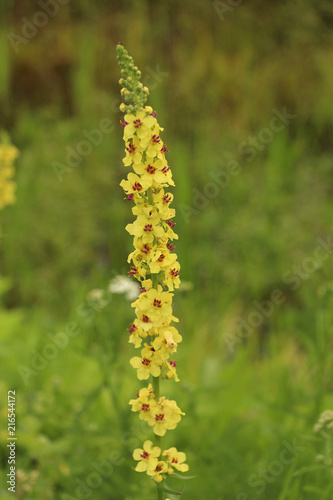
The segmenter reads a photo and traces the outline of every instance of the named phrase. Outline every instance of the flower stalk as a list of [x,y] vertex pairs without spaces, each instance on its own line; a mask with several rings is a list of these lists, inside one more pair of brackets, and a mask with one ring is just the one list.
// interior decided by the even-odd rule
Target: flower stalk
[[[147,474],[158,484],[163,485],[166,478],[176,470],[182,472],[188,471],[188,467],[185,463],[186,455],[174,447],[162,450],[161,439],[167,431],[175,429],[184,414],[174,400],[170,400],[160,394],[160,380],[170,380],[179,381],[174,355],[182,338],[178,331],[172,324],[179,321],[173,316],[172,305],[173,293],[180,285],[179,272],[180,266],[177,260],[174,242],[178,237],[174,230],[175,224],[172,220],[175,215],[175,210],[169,206],[173,200],[173,194],[167,191],[170,186],[174,186],[171,169],[165,156],[168,151],[160,136],[162,129],[157,120],[157,115],[150,106],[145,105],[149,91],[140,81],[141,74],[122,44],[117,44],[117,57],[122,76],[120,80],[121,92],[125,102],[120,105],[120,110],[126,114],[121,122],[125,144],[124,167],[132,169],[120,184],[126,195],[125,199],[132,204],[132,213],[136,218],[134,222],[127,225],[126,229],[133,238],[134,251],[127,258],[131,266],[129,273],[140,282],[140,295],[132,304],[136,317],[128,330],[130,334],[129,341],[137,349],[141,349],[140,356],[131,357],[130,363],[137,371],[137,379],[149,382],[147,386],[140,389],[135,398],[129,401],[133,412],[138,412],[140,419],[146,421],[152,428],[155,438],[154,443],[149,440],[133,452],[133,458],[137,461],[136,470]],[[164,496],[162,489],[157,487],[158,500],[163,500]]]

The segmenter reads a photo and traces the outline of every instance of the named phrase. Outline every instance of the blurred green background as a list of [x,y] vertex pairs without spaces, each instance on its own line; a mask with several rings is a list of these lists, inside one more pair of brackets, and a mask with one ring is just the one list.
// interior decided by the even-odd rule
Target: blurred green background
[[[108,293],[108,283],[117,275],[126,275],[132,242],[124,226],[133,219],[118,182],[126,175],[122,163],[123,152],[116,44],[121,40],[142,72],[143,82],[150,87],[149,104],[157,111],[176,184],[173,207],[177,209],[178,254],[185,286],[174,297],[175,316],[180,317],[179,384],[165,383],[161,389],[187,413],[175,431],[168,433],[164,443],[185,450],[193,479],[185,482],[184,499],[238,500],[304,500],[333,498],[331,438],[313,434],[313,427],[323,409],[332,407],[333,318],[332,243],[333,5],[329,0],[263,1],[131,1],[45,0],[40,2],[1,0],[0,77],[0,127],[8,131],[21,156],[16,162],[17,202],[2,212],[0,341],[1,447],[0,499],[7,498],[7,390],[17,390],[17,498],[32,500],[68,500],[90,498],[98,500],[149,500],[157,495],[147,476],[133,472],[132,450],[153,436],[130,411],[128,401],[140,386],[128,360],[134,353],[126,331],[134,315],[126,296]],[[280,460],[281,452],[296,444],[300,448],[288,453],[288,464]],[[93,140],[102,123],[109,123],[101,141]],[[182,489],[182,481],[173,480],[172,488]],[[280,301],[272,302],[274,290],[279,290]]]

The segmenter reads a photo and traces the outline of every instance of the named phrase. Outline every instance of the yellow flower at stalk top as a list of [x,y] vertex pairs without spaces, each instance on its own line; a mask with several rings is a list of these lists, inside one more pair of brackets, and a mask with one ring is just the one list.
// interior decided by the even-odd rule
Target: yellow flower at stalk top
[[146,107],[145,110],[137,111],[134,115],[133,113],[125,115],[123,124],[124,130],[123,136],[125,141],[131,138],[135,135],[140,139],[145,139],[148,134],[149,138],[153,128],[157,128],[158,131],[162,129],[158,125],[156,118],[152,116],[150,107]]

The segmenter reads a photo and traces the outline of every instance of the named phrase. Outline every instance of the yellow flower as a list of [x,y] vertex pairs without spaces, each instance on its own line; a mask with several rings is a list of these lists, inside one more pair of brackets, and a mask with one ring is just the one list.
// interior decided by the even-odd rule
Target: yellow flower
[[170,168],[166,162],[160,159],[156,158],[152,160],[150,158],[145,162],[138,163],[133,166],[134,171],[143,179],[148,182],[150,182],[150,186],[154,189],[158,189],[165,185],[174,185],[172,178],[172,174]]
[[150,383],[148,387],[141,389],[137,395],[137,398],[130,400],[129,404],[132,404],[132,412],[139,412],[139,418],[142,420],[149,420],[154,409],[156,405],[155,396],[152,389],[152,385]]
[[182,337],[175,328],[168,325],[163,327],[159,329],[159,333],[153,341],[152,345],[156,351],[158,351],[159,355],[164,362],[166,362],[171,354],[177,352],[177,347],[178,343],[182,341]]
[[149,470],[147,470],[147,474],[155,477],[153,477],[156,482],[160,482],[164,480],[166,476],[163,476],[167,473],[168,469],[166,462],[162,461],[158,461],[154,468],[149,467]]
[[162,243],[156,247],[154,252],[151,252],[150,258],[147,263],[150,269],[150,272],[156,274],[163,270],[167,270],[172,267],[173,267],[176,262],[177,258],[176,254],[172,254],[169,249],[174,247],[170,246],[163,241]]
[[8,143],[4,144],[0,144],[0,209],[6,205],[14,203],[15,199],[14,193],[15,191],[15,184],[12,180],[14,173],[14,168],[12,164],[19,154],[17,148]]
[[167,286],[170,291],[174,291],[174,288],[179,288],[180,282],[179,274],[180,266],[178,262],[175,262],[170,269],[168,269],[165,275],[165,280],[164,278],[163,284]]
[[161,372],[160,363],[160,359],[158,356],[154,357],[150,352],[148,355],[147,350],[142,349],[141,354],[142,352],[142,357],[136,356],[130,359],[130,363],[133,367],[133,368],[137,369],[137,376],[139,380],[144,380],[148,379],[151,375],[155,377],[159,376]]
[[175,377],[174,378],[177,383],[179,380],[178,375],[177,377],[176,366],[177,364],[175,360],[170,360],[167,364],[167,368],[168,366],[169,370],[166,375],[168,379],[169,378]]
[[175,215],[175,210],[170,208],[170,202],[171,204],[173,200],[173,196],[170,192],[165,193],[164,189],[160,189],[159,191],[154,194],[154,200],[155,206],[158,211],[159,215],[161,219],[166,220],[173,218]]
[[167,449],[163,452],[163,456],[167,458],[167,461],[170,466],[169,471],[167,472],[172,473],[174,468],[178,470],[178,471],[185,472],[189,470],[189,469],[188,465],[184,463],[186,459],[186,455],[182,452],[178,452],[176,448],[174,447]]
[[164,230],[161,224],[158,216],[154,216],[149,218],[144,215],[139,215],[134,223],[127,225],[125,229],[132,235],[137,237],[141,237],[144,244],[153,242],[154,238],[158,238],[164,236]]
[[167,430],[171,430],[175,429],[178,423],[181,419],[181,415],[186,415],[178,407],[175,401],[166,399],[165,397],[161,397],[156,405],[146,419],[149,425],[154,427],[153,431],[157,435],[164,436]]
[[133,139],[127,141],[125,146],[126,154],[125,158],[123,160],[124,165],[127,166],[131,165],[133,163],[140,163],[142,158],[143,149],[141,148],[139,139],[138,138],[134,136]]
[[144,293],[140,294],[139,298],[131,306],[136,308],[135,309],[137,316],[139,317],[143,314],[149,317],[150,322],[152,323],[151,326],[156,327],[161,326],[165,320],[169,322],[173,319],[172,312],[172,306],[171,306],[173,294],[162,290],[162,287],[159,287],[159,290],[151,289]]
[[139,328],[138,328],[137,324],[137,320],[134,320],[133,324],[132,322],[129,329],[128,330],[131,334],[129,338],[129,343],[133,343],[136,348],[140,347],[142,342],[142,339],[147,337],[147,335],[148,335],[146,331]]
[[131,306],[135,307],[135,311],[138,321],[138,326],[147,331],[151,328],[159,327],[166,323],[173,321],[179,322],[179,319],[172,315],[172,309],[171,305],[173,294],[166,292],[162,292],[161,286],[158,291],[152,288],[146,292],[140,294],[138,299]]
[[131,138],[135,135],[140,139],[146,137],[147,132],[150,136],[152,128],[157,126],[157,122],[156,118],[146,111],[138,111],[134,114],[126,114],[124,118],[126,125],[124,125],[124,140],[127,140]]
[[134,193],[143,193],[148,189],[149,185],[150,184],[143,180],[140,177],[133,173],[129,173],[127,177],[127,180],[122,180],[120,184],[120,185],[128,195]]
[[[141,472],[147,471],[147,475],[151,471],[155,470],[158,463],[158,458],[161,453],[161,449],[158,447],[153,447],[152,441],[148,440],[143,444],[143,449],[135,449],[133,453],[133,458],[139,462],[134,470]],[[152,473],[148,475],[153,475]]]

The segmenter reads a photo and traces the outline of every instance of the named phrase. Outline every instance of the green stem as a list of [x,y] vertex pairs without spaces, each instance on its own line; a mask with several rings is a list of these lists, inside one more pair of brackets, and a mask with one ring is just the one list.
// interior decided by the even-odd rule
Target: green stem
[[147,195],[149,204],[152,205],[154,204],[153,197],[152,189],[150,187],[147,191]]
[[162,490],[161,490],[157,487],[158,500],[163,500],[164,495],[163,494]]
[[[155,400],[159,402],[160,394],[160,377],[152,377],[152,381],[153,391],[155,396]],[[158,278],[158,274],[154,273],[155,274],[151,274],[152,283],[152,287],[157,290],[159,285]],[[153,205],[153,197],[152,188],[148,188],[147,195],[149,204]],[[161,489],[160,490],[157,485],[157,496],[158,500],[164,500],[164,495]],[[155,435],[155,446],[161,448],[161,436]]]
[[151,274],[152,281],[152,285],[154,289],[158,290],[158,274]]
[[[152,381],[153,391],[155,396],[155,400],[158,401],[160,397],[160,377],[152,377]],[[161,437],[155,434],[155,446],[161,448]],[[158,500],[163,500],[164,496],[162,490],[160,490],[157,485],[157,496]]]

